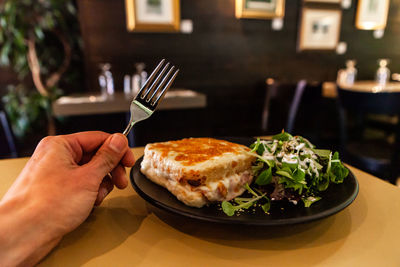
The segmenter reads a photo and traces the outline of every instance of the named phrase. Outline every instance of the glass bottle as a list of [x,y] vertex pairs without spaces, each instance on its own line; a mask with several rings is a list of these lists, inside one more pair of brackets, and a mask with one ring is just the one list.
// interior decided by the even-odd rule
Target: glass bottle
[[132,91],[133,95],[136,95],[144,84],[147,79],[147,72],[143,69],[145,69],[145,64],[143,63],[136,63],[135,66],[135,72],[133,76],[132,77]]
[[379,59],[378,61],[379,67],[376,73],[376,82],[380,85],[384,85],[389,81],[390,77],[390,71],[388,67],[387,66],[389,62],[389,60],[387,59]]
[[356,80],[357,73],[357,69],[355,68],[356,62],[355,60],[347,60],[346,63],[346,76],[345,80],[346,84],[351,85],[353,85]]
[[132,92],[131,87],[131,76],[129,75],[125,75],[124,78],[124,94],[127,95],[131,95]]
[[108,97],[109,96],[114,95],[114,83],[112,74],[110,70],[111,68],[111,64],[107,63],[100,64],[100,66],[101,72],[98,78],[102,96]]

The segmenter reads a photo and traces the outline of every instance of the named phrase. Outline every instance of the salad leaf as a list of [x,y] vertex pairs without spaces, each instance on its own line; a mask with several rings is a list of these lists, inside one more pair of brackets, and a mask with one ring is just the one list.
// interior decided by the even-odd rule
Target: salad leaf
[[284,168],[278,171],[276,171],[276,175],[277,174],[281,176],[286,177],[292,180],[293,180],[293,178],[291,170],[288,168]]
[[326,173],[322,175],[320,180],[317,186],[318,190],[320,191],[324,191],[328,188],[330,181],[330,175],[327,173]]
[[247,209],[254,205],[257,199],[255,198],[250,201],[246,202],[243,202],[242,204],[234,206],[234,205],[227,201],[223,201],[221,205],[222,208],[225,213],[229,216],[233,216],[235,212],[241,209]]
[[265,147],[263,143],[261,143],[260,138],[257,138],[257,141],[250,146],[251,149],[253,149],[249,152],[255,152],[259,155],[262,155],[265,150]]
[[298,168],[294,171],[292,176],[295,181],[300,182],[305,180],[305,172],[302,170]]
[[322,149],[313,149],[314,152],[319,156],[324,158],[328,158],[331,152],[330,150]]
[[317,196],[312,197],[314,196],[310,196],[306,198],[302,198],[303,203],[304,201],[304,206],[306,207],[310,207],[311,205],[317,201],[318,201],[322,198]]
[[277,134],[272,137],[273,140],[284,141],[288,141],[292,139],[293,137],[292,135],[286,132],[282,131],[281,133]]
[[231,202],[227,201],[223,201],[221,205],[222,209],[226,215],[230,216],[234,216],[235,212],[243,209],[247,209],[251,207],[256,204],[259,200],[263,198],[266,199],[267,203],[262,205],[262,208],[266,213],[269,209],[268,203],[270,202],[269,198],[266,197],[266,193],[262,194],[258,194],[253,190],[250,188],[248,184],[246,184],[245,187],[254,197],[250,198],[235,198],[234,201],[240,205],[233,205]]
[[298,167],[298,163],[292,163],[282,162],[282,167],[284,168],[288,168],[292,171],[296,170]]
[[255,163],[257,164],[252,166],[252,171],[255,176],[264,168],[264,163],[263,161],[259,161]]
[[255,182],[258,185],[266,185],[271,183],[272,179],[272,171],[271,167],[261,172],[259,176],[257,178]]
[[251,153],[258,158],[252,167],[253,174],[256,178],[251,186],[246,183],[245,188],[252,197],[248,198],[236,198],[230,202],[223,203],[222,208],[227,215],[231,216],[238,210],[249,208],[256,204],[266,212],[270,209],[271,205],[270,197],[276,201],[284,199],[292,200],[295,202],[301,199],[305,207],[309,207],[322,198],[319,194],[327,189],[331,183],[342,183],[348,175],[349,171],[340,161],[338,152],[333,153],[329,150],[317,148],[305,138],[298,136],[294,136],[285,132],[281,132],[268,141],[258,139],[251,146]]
[[267,213],[270,209],[271,205],[271,201],[269,200],[270,199],[265,197],[265,199],[267,199],[266,203],[261,206],[264,212]]
[[347,177],[349,170],[346,168],[344,166],[339,159],[339,153],[337,152],[335,152],[332,158],[331,162],[331,166],[330,181],[334,183],[342,183],[345,177]]

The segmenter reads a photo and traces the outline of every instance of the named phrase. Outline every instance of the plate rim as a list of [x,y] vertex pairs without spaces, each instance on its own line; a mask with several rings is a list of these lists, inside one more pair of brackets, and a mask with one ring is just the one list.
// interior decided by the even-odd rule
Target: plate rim
[[[228,218],[203,215],[197,215],[189,212],[176,209],[168,205],[153,198],[147,194],[138,186],[134,180],[134,173],[140,173],[141,176],[145,176],[140,170],[140,165],[143,159],[142,155],[136,162],[134,166],[131,168],[130,175],[130,181],[132,186],[138,195],[142,197],[145,201],[152,205],[165,211],[170,212],[176,215],[182,216],[202,221],[222,224],[239,225],[268,226],[276,226],[291,225],[311,222],[331,216],[343,210],[351,204],[356,199],[359,192],[359,183],[356,177],[350,169],[345,166],[349,171],[349,175],[346,179],[350,176],[354,179],[355,187],[349,198],[345,201],[336,206],[313,215],[302,217],[302,219],[297,218],[290,218],[270,220],[266,220],[264,221],[259,219],[246,221],[238,220],[232,220],[231,217],[226,217]],[[155,186],[159,186],[172,195],[167,189],[151,181]],[[189,208],[198,209],[193,207]],[[180,201],[177,198],[176,201]]]

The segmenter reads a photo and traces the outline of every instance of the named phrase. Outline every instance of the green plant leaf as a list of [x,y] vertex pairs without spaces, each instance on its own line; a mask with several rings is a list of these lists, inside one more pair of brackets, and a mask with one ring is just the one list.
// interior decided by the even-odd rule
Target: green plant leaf
[[255,152],[259,155],[263,155],[264,151],[265,151],[265,147],[263,143],[261,143],[260,138],[257,138],[257,141],[250,145],[251,151],[251,152]]
[[266,185],[271,183],[272,179],[272,170],[273,169],[269,168],[260,173],[260,174],[257,178],[255,182],[256,184],[261,185]]
[[2,28],[1,31],[5,31],[3,30],[5,29],[7,25],[6,18],[2,16],[0,16],[0,27]]
[[279,175],[293,180],[293,177],[290,171],[286,169],[287,170],[282,170],[284,169],[277,171],[276,170],[276,174],[278,174]]
[[5,42],[0,52],[0,64],[4,66],[8,66],[10,62],[9,57],[9,55],[11,47],[11,42]]
[[310,197],[302,198],[302,202],[303,201],[305,207],[309,207],[314,203],[320,200],[322,198],[320,197],[316,196],[314,197]]
[[320,191],[324,191],[328,188],[330,180],[330,174],[326,173],[324,174],[322,174],[322,177],[321,175],[320,180],[317,186],[318,190]]
[[39,40],[43,40],[44,38],[44,33],[42,29],[40,27],[36,26],[34,29],[35,35]]
[[14,33],[15,43],[19,49],[24,49],[25,47],[24,35],[22,31],[23,30],[15,30]]
[[271,201],[267,198],[266,197],[267,201],[267,202],[261,206],[264,212],[267,213],[270,209],[271,205]]
[[305,180],[305,172],[298,168],[294,171],[292,176],[295,181],[300,182]]
[[226,215],[227,214],[229,216],[233,216],[236,210],[233,205],[229,202],[227,201],[223,201],[221,205],[222,209]]
[[321,157],[326,158],[328,158],[331,152],[330,150],[324,149],[313,149],[314,153],[315,153]]
[[293,137],[292,135],[286,132],[282,132],[282,133],[277,134],[272,137],[273,140],[284,141],[288,141],[292,139]]

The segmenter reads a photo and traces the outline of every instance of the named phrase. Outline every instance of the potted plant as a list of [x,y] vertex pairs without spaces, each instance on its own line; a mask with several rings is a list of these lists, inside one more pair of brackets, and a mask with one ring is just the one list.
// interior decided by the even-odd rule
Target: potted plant
[[[80,37],[79,24],[77,18],[77,11],[73,0],[4,0],[0,5],[0,65],[12,67],[18,75],[19,84],[10,86],[8,92],[3,98],[4,106],[12,125],[14,133],[17,137],[23,137],[36,128],[42,128],[45,122],[48,135],[55,135],[55,123],[52,111],[52,102],[61,95],[61,87],[65,88],[77,81],[81,72]],[[79,68],[70,68],[71,65],[79,65]]]

